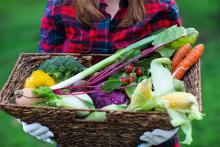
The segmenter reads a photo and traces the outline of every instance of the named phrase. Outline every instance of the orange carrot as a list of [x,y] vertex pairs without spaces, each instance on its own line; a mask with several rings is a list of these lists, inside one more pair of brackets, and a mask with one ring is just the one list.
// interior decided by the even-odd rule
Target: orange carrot
[[172,71],[174,71],[178,65],[186,56],[190,51],[192,47],[191,46],[188,42],[187,44],[186,44],[178,49],[174,56],[173,55],[172,63],[171,68],[172,66]]
[[202,44],[200,44],[198,45],[192,49],[186,57],[180,62],[176,68],[173,73],[173,75],[176,79],[180,79],[179,80],[183,78],[183,77],[190,67],[191,67],[196,63],[198,62],[204,51],[204,45]]

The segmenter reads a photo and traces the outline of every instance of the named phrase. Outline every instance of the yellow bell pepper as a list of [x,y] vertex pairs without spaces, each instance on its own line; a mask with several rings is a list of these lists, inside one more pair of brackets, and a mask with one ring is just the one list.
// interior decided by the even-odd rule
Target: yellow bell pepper
[[46,73],[44,71],[40,70],[37,70],[33,72],[30,77],[27,78],[24,85],[24,88],[37,88],[41,86],[52,86],[56,84],[54,79]]

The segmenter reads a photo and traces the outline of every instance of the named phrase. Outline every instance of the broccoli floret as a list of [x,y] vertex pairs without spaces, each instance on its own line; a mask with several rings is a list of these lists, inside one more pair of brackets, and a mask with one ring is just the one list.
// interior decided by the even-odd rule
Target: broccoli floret
[[38,69],[41,70],[42,70],[47,73],[54,78],[57,83],[58,83],[67,79],[80,72],[84,70],[85,68],[82,64],[78,63],[75,58],[67,57],[57,57],[47,60],[40,65]]

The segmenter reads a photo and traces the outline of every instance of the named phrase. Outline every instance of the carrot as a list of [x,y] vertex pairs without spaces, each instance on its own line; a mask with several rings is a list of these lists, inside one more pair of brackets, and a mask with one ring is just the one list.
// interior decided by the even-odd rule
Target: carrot
[[175,69],[178,65],[185,57],[190,51],[192,47],[191,46],[188,42],[187,44],[186,44],[178,49],[174,56],[173,55],[172,63],[171,68],[172,66],[172,71],[176,70]]
[[173,75],[176,79],[180,79],[179,80],[183,78],[183,77],[190,67],[191,67],[196,63],[198,62],[204,51],[204,45],[202,44],[200,44],[198,45],[192,49],[186,57],[180,62],[176,68],[173,73]]

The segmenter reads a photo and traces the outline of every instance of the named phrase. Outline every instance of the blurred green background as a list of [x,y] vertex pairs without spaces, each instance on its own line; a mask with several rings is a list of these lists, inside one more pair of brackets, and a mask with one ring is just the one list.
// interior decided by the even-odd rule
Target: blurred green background
[[[187,27],[193,27],[200,31],[200,42],[205,44],[207,48],[202,60],[202,79],[203,103],[204,113],[207,113],[204,121],[194,122],[193,127],[193,135],[194,141],[191,146],[196,147],[205,147],[209,146],[214,147],[219,147],[220,139],[218,134],[220,131],[219,117],[220,107],[220,102],[219,98],[220,94],[218,87],[220,82],[220,65],[219,67],[220,59],[220,30],[219,26],[220,22],[220,0],[214,0],[210,1],[204,0],[176,0],[179,6],[184,26]],[[46,4],[46,0],[38,1],[40,0],[16,0],[0,0],[0,51],[1,55],[0,60],[0,87],[2,87],[10,73],[20,52],[35,52],[37,47],[37,43],[39,40],[39,27],[41,18]],[[24,133],[20,124],[13,118],[2,112],[0,112],[0,147],[30,147],[28,146],[37,147],[43,147],[56,146],[44,143]]]

